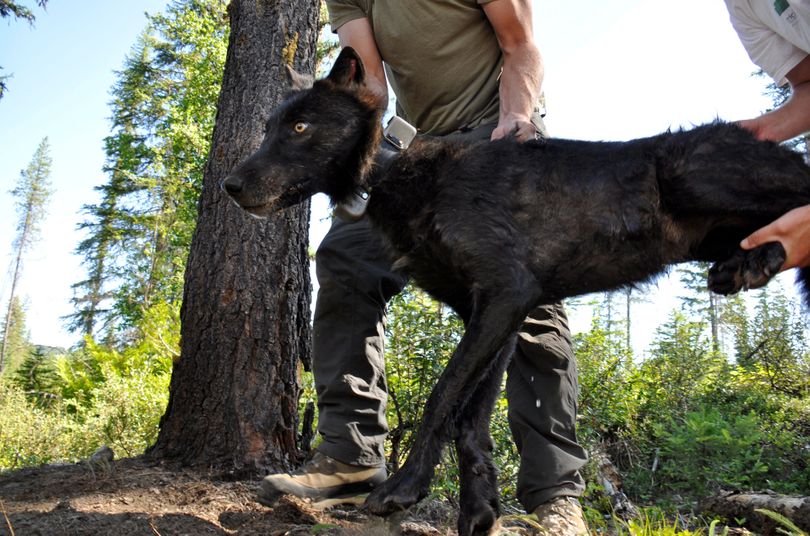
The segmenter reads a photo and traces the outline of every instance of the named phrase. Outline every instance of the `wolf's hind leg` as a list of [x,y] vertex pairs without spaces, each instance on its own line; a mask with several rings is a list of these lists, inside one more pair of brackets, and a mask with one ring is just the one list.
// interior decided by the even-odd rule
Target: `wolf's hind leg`
[[708,281],[708,288],[712,291],[724,295],[733,294],[743,289],[748,290],[762,287],[779,272],[786,258],[786,253],[782,245],[777,242],[771,242],[750,250],[739,250],[727,260],[715,263],[709,270]]
[[493,408],[499,395],[503,376],[514,351],[516,337],[512,337],[510,341],[500,350],[493,366],[461,409],[455,424],[455,443],[458,454],[460,485],[458,531],[460,536],[479,536],[489,534],[491,529],[500,513],[497,479],[497,469],[492,458],[494,444],[490,434],[490,425]]

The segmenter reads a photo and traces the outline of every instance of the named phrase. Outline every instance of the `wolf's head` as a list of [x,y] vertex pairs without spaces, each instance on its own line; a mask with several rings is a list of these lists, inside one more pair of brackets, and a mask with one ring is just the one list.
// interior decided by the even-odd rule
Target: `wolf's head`
[[334,203],[339,203],[355,191],[372,164],[375,150],[380,140],[380,120],[382,112],[378,98],[364,87],[364,69],[356,52],[348,47],[342,50],[327,77],[312,84],[296,73],[291,72],[292,92],[274,111],[267,122],[264,139],[258,150],[229,174],[221,183],[222,188],[245,210],[258,217],[265,217],[273,212],[298,203],[318,192],[326,193]]

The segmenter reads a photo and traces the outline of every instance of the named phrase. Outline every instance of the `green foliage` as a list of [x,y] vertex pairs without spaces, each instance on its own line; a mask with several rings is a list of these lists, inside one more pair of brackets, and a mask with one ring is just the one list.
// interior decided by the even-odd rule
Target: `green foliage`
[[168,398],[168,374],[154,375],[142,371],[126,376],[118,375],[110,368],[102,370],[102,381],[88,389],[85,400],[79,401],[67,398],[53,399],[45,408],[36,401],[29,400],[24,392],[10,383],[0,381],[0,471],[31,465],[58,462],[73,462],[86,458],[102,445],[107,445],[119,456],[132,456],[142,453],[156,438],[158,422],[164,411]]
[[793,536],[808,536],[806,532],[802,530],[786,517],[776,512],[765,509],[755,509],[755,512],[762,514],[777,522],[781,526],[776,529],[778,533]]
[[391,445],[389,461],[397,468],[410,447],[415,429],[421,420],[422,410],[429,394],[460,338],[461,322],[447,309],[416,288],[409,287],[389,303],[389,320],[387,324],[386,371],[389,393],[388,420],[391,431],[389,438]]
[[619,333],[610,330],[607,320],[598,314],[593,317],[590,331],[574,335],[573,343],[578,366],[578,377],[581,391],[579,403],[579,435],[589,443],[594,444],[617,441],[631,433],[637,423],[638,403],[639,396],[628,372],[632,366],[632,357],[630,349],[624,345]]
[[43,348],[38,347],[33,349],[16,369],[12,377],[13,384],[23,391],[30,402],[39,407],[47,407],[52,404],[57,395],[59,380],[53,356],[48,355]]
[[83,409],[76,417],[76,421],[81,423],[87,448],[84,452],[93,452],[101,445],[107,445],[119,456],[135,456],[140,454],[156,440],[159,422],[168,401],[169,374],[155,375],[140,371],[135,374],[121,376],[111,373],[106,377],[104,382],[93,390],[92,395],[94,402],[92,406]]
[[657,508],[644,508],[638,518],[625,521],[620,519],[615,519],[617,532],[617,536],[701,536],[705,534],[701,527],[693,530],[685,527],[678,516],[675,516],[673,521],[672,516]]
[[763,460],[763,437],[759,418],[754,414],[725,417],[718,410],[702,408],[701,411],[687,413],[683,420],[672,419],[668,422],[656,424],[655,436],[660,440],[660,468],[656,477],[670,490],[684,492],[697,496],[707,495],[721,488],[746,489],[759,489],[767,485],[768,466]]
[[1,362],[0,372],[7,374],[14,372],[26,358],[31,350],[30,338],[26,324],[26,312],[19,297],[16,296],[11,299],[10,306],[6,314],[8,316],[3,324],[3,331],[0,335],[3,341],[3,345],[5,348],[5,356]]
[[11,469],[45,463],[61,459],[70,459],[72,455],[72,445],[65,438],[74,436],[77,429],[72,420],[63,413],[46,410],[30,403],[23,392],[0,378],[0,470]]
[[[35,17],[31,9],[21,3],[10,0],[0,0],[0,18],[13,17],[16,19],[23,19],[30,23],[34,23]],[[45,7],[48,0],[36,0],[36,4],[41,8]]]
[[760,290],[756,303],[754,314],[756,321],[749,331],[748,338],[739,345],[738,363],[746,368],[759,370],[766,378],[770,388],[789,395],[807,394],[808,383],[807,379],[810,372],[810,362],[807,358],[807,346],[805,336],[805,320],[797,312],[795,304],[789,301],[784,292],[778,287]]
[[109,446],[119,456],[134,456],[143,452],[156,439],[159,421],[166,407],[172,359],[178,354],[179,334],[178,308],[165,303],[154,306],[145,312],[132,343],[119,349],[104,345],[88,338],[83,347],[67,354],[53,357],[34,354],[18,372],[13,383],[7,382],[0,385],[0,470],[57,461],[74,461],[85,458],[103,445]]
[[727,363],[723,356],[712,351],[710,343],[705,334],[705,323],[688,320],[681,312],[674,312],[667,323],[659,328],[652,347],[651,357],[639,366],[636,380],[642,393],[642,398],[640,411],[647,422],[660,422],[673,415],[682,415],[694,409],[696,403],[700,396],[714,388],[718,377],[726,371]]
[[176,303],[181,299],[185,264],[197,215],[197,201],[202,185],[202,176],[209,150],[226,51],[228,31],[225,0],[183,0],[171,2],[165,14],[149,16],[149,24],[128,57],[112,91],[112,133],[106,140],[108,183],[99,187],[101,203],[84,207],[89,219],[80,226],[88,232],[88,238],[78,245],[77,252],[84,256],[89,277],[74,285],[76,311],[71,317],[71,327],[91,336],[101,327],[107,336],[120,340],[148,308],[161,302]]
[[[685,307],[683,312],[673,312],[668,321],[658,329],[647,360],[635,361],[612,326],[617,324],[604,318],[605,306],[596,307],[591,329],[574,337],[581,389],[578,428],[580,440],[604,450],[623,473],[625,488],[638,502],[686,505],[721,486],[741,489],[766,488],[785,493],[807,494],[810,490],[810,454],[805,447],[810,439],[810,396],[805,320],[777,286],[771,285],[768,290],[752,293],[746,301],[738,297],[720,302],[717,333],[712,331],[707,308]],[[599,505],[600,493],[594,488],[588,495],[591,504]],[[737,362],[722,352],[724,348],[733,349]],[[693,311],[699,316],[687,317],[687,311]]]

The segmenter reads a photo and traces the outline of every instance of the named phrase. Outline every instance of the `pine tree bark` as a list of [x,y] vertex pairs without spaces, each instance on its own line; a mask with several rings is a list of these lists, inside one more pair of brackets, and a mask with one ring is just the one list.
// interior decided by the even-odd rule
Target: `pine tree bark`
[[256,149],[261,141],[264,123],[287,89],[287,64],[302,72],[315,71],[319,2],[315,0],[232,0],[229,6],[231,32],[214,133],[199,206],[199,217],[187,264],[182,311],[181,354],[173,369],[168,407],[162,419],[157,443],[147,452],[150,457],[245,474],[289,468],[295,461],[299,386],[299,361],[308,366],[310,354],[310,287],[307,252],[308,244],[309,203],[266,220],[252,219],[221,192],[219,182],[239,162]]

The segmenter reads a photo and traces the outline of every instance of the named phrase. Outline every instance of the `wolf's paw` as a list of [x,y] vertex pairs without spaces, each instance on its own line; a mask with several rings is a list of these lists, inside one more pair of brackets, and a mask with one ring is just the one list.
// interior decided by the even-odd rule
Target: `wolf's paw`
[[472,468],[472,472],[463,471],[460,476],[462,489],[459,508],[458,528],[459,536],[483,536],[488,535],[500,514],[499,497],[496,480],[497,472],[490,462],[489,464],[480,464],[476,467]]
[[365,502],[364,509],[375,515],[382,516],[387,516],[394,513],[406,510],[426,496],[429,490],[430,479],[419,478],[414,471],[409,471],[404,467],[370,493]]
[[458,523],[458,532],[459,536],[485,536],[489,534],[498,517],[498,512],[488,504],[483,502],[477,505],[478,509],[468,511],[464,508],[460,513]]
[[743,289],[748,290],[762,287],[766,284],[778,273],[786,258],[786,252],[779,242],[771,242],[751,250],[739,250],[730,258],[724,261],[716,263],[709,269],[708,288],[712,291],[724,295],[733,294]]

